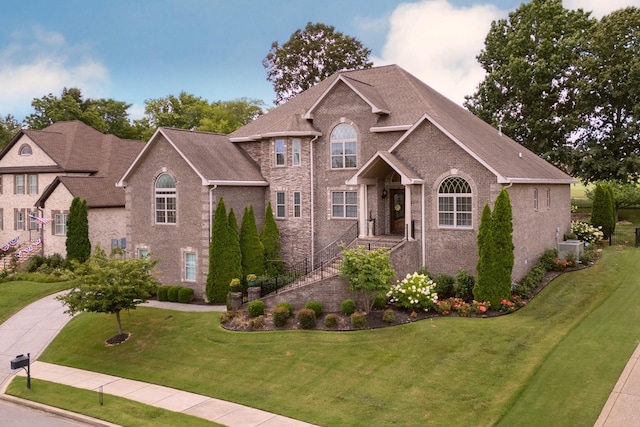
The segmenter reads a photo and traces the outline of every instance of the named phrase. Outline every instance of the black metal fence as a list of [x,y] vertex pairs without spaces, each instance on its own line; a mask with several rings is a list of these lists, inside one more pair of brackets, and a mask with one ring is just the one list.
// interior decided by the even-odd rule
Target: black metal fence
[[614,245],[636,247],[640,247],[640,228],[627,227],[623,226],[617,226],[613,234],[610,236],[609,241],[610,246]]

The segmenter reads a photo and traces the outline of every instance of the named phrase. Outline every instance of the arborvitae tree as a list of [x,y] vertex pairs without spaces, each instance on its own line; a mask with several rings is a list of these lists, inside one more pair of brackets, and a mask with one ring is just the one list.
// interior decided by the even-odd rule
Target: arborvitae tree
[[613,234],[615,230],[617,219],[617,214],[616,205],[617,207],[615,196],[613,189],[610,185],[606,185],[605,189],[606,187],[607,194],[610,200],[609,202],[611,207],[611,234]]
[[67,219],[67,229],[66,246],[67,258],[69,261],[74,260],[83,263],[91,256],[91,244],[89,238],[88,212],[87,208],[86,201],[76,196],[73,198]]
[[212,234],[209,249],[209,268],[206,286],[206,294],[209,301],[215,303],[225,303],[231,279],[235,277],[230,267],[231,265],[229,258],[229,248],[230,234],[227,215],[224,200],[220,197],[214,216],[212,227]]
[[604,239],[608,239],[612,234],[615,221],[613,214],[615,207],[612,207],[612,197],[610,197],[609,193],[602,184],[598,184],[594,190],[593,197],[591,220],[592,225],[598,227],[602,227],[602,231],[604,235]]
[[493,246],[492,231],[492,220],[491,209],[487,203],[482,212],[477,241],[478,251],[478,259],[476,267],[477,273],[477,280],[473,290],[474,298],[478,301],[485,301],[489,300],[490,288],[493,281],[493,263],[495,250]]
[[494,243],[495,281],[493,291],[490,299],[492,306],[497,308],[502,299],[509,299],[511,295],[512,273],[514,262],[514,255],[512,215],[512,210],[509,196],[507,190],[503,189],[498,196],[496,200],[492,217],[492,239]]
[[228,216],[229,234],[229,267],[235,278],[241,278],[243,273],[242,268],[242,256],[239,239],[238,224],[233,208],[231,208]]
[[240,247],[242,255],[242,270],[244,279],[249,274],[262,275],[264,272],[264,248],[260,240],[260,237],[257,229],[254,211],[252,206],[245,208],[241,225],[240,236]]
[[284,268],[280,253],[281,245],[279,231],[273,215],[271,204],[269,201],[265,215],[265,221],[260,239],[264,247],[264,254],[266,262],[266,273],[271,276],[273,276],[283,271]]

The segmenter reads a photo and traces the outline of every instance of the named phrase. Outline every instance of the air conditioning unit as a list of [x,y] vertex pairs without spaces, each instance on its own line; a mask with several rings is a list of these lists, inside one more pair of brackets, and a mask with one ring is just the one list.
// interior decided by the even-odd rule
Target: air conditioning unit
[[558,242],[558,257],[562,259],[566,259],[569,254],[573,254],[576,260],[580,260],[581,257],[584,251],[584,242],[577,240],[566,240],[568,241]]

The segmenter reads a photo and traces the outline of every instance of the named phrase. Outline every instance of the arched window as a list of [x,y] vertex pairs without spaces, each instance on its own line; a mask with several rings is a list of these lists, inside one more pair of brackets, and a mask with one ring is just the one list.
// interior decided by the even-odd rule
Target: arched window
[[26,144],[24,145],[22,145],[19,150],[19,155],[23,156],[27,156],[32,155],[32,150],[30,146]]
[[453,176],[445,179],[441,184],[438,191],[438,223],[439,227],[447,227],[468,228],[472,228],[472,192],[469,183],[464,179],[457,176]]
[[164,173],[157,177],[155,184],[155,222],[159,224],[176,224],[176,214],[177,210],[176,195],[175,180],[171,175]]
[[354,128],[348,124],[342,123],[335,127],[331,133],[330,139],[331,143],[331,168],[334,169],[357,168],[357,134]]

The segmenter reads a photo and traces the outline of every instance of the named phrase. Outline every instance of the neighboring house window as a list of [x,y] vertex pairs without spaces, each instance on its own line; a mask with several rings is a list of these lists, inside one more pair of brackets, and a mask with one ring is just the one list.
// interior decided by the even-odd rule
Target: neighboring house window
[[342,123],[335,127],[331,133],[330,139],[331,143],[331,168],[336,169],[353,168],[357,167],[357,135],[355,129],[350,125]]
[[29,222],[29,230],[37,230],[38,228],[38,222],[36,221],[37,215],[37,213],[35,212],[28,211],[27,214],[28,214]]
[[28,175],[28,194],[38,194],[38,175]]
[[3,185],[2,185],[3,183],[2,176],[0,176],[0,194],[4,193],[3,192]]
[[184,277],[185,281],[196,281],[196,253],[192,252],[184,252],[184,269],[185,275]]
[[534,210],[537,211],[538,211],[538,190],[539,189],[535,188],[533,194],[533,200]]
[[295,166],[300,166],[301,162],[301,140],[299,139],[293,139],[292,142],[292,165]]
[[170,174],[163,173],[156,178],[155,189],[155,222],[161,224],[175,224],[177,210],[176,195],[175,180]]
[[126,249],[126,238],[122,238],[118,239],[111,239],[111,249],[112,251],[117,248],[124,250]]
[[285,216],[286,211],[285,196],[285,192],[276,192],[276,217],[279,218],[284,218]]
[[284,139],[276,139],[275,142],[275,165],[278,166],[284,166],[285,164],[285,143]]
[[15,230],[22,231],[20,230],[25,230],[25,210],[23,209],[15,209],[14,211],[15,225]]
[[26,145],[21,146],[19,151],[19,155],[23,156],[27,156],[32,154],[32,150],[30,146],[25,144]]
[[25,183],[24,179],[25,179],[24,175],[15,175],[14,181],[15,185],[14,192],[16,194],[25,194]]
[[357,192],[353,191],[332,191],[331,196],[332,218],[357,218]]
[[297,218],[301,217],[301,192],[297,191],[296,191],[294,192],[293,193],[293,216]]
[[137,252],[137,258],[140,259],[148,259],[149,255],[150,252],[148,248],[139,248]]
[[453,227],[468,228],[472,227],[472,194],[470,185],[466,180],[460,177],[448,177],[441,184],[438,191],[438,225],[441,227]]
[[4,229],[3,224],[4,226],[3,209],[0,208],[0,230],[2,230]]
[[546,205],[547,209],[550,209],[551,207],[551,192],[549,188],[547,188],[546,193]]
[[65,236],[67,233],[67,219],[68,213],[54,213],[54,225],[53,229],[54,231],[54,235]]

